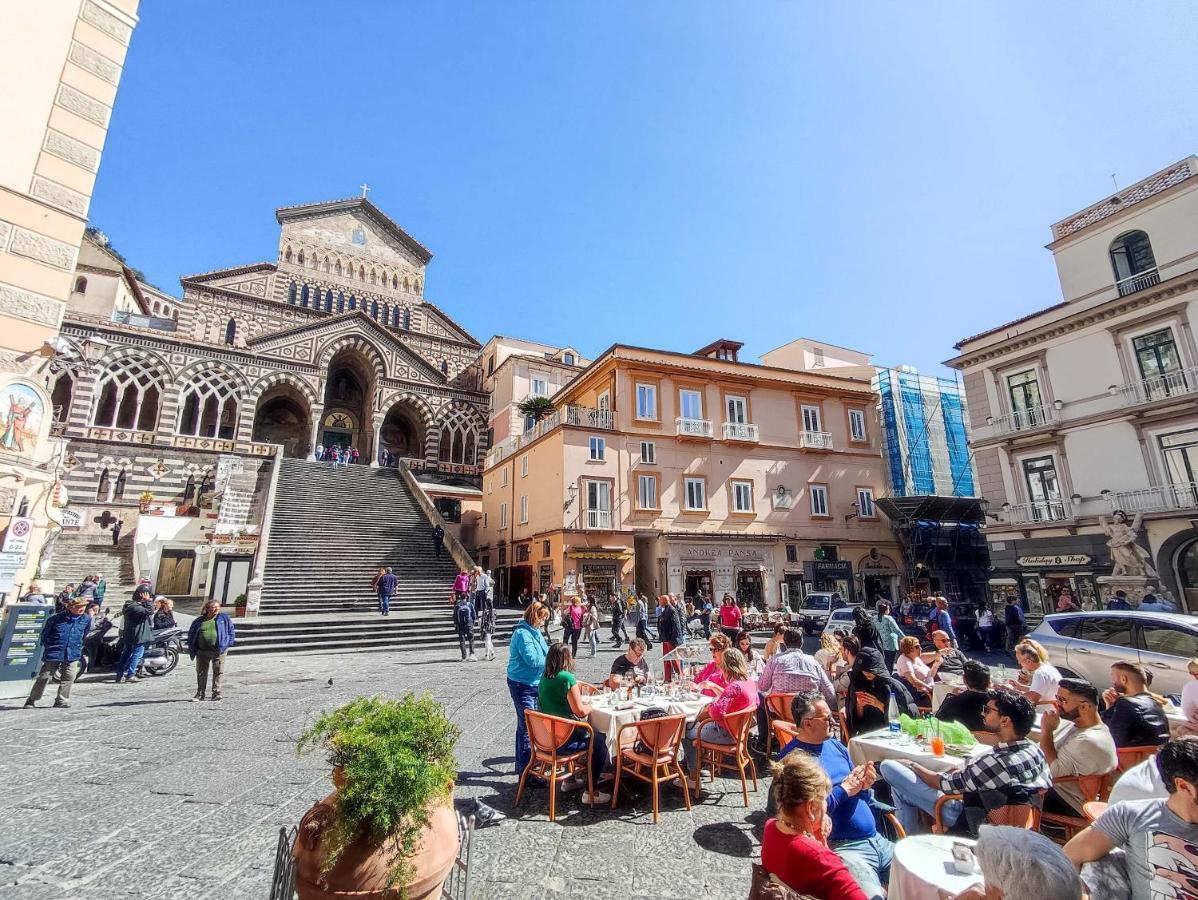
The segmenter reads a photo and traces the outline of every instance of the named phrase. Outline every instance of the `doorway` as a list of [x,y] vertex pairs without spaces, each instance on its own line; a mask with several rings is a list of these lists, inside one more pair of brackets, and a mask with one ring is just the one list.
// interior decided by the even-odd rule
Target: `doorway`
[[209,599],[218,601],[222,606],[234,604],[238,597],[246,593],[253,556],[221,556],[216,559],[213,579],[210,586]]
[[737,574],[737,586],[736,593],[738,602],[760,609],[763,605],[764,589],[762,575],[759,570],[739,570]]
[[161,557],[156,587],[157,593],[169,596],[190,595],[195,559],[194,550],[164,549]]
[[685,588],[684,593],[686,598],[692,598],[697,601],[704,598],[712,600],[712,576],[710,571],[702,570],[687,570],[685,577]]

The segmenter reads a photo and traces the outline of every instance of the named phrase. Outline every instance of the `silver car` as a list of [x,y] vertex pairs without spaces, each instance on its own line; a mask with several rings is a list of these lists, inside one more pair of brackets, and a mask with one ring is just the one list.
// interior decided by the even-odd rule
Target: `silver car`
[[1102,690],[1110,685],[1109,665],[1118,661],[1139,662],[1153,676],[1152,691],[1161,694],[1179,694],[1190,678],[1187,669],[1188,662],[1198,655],[1198,616],[1173,613],[1107,610],[1048,615],[1029,635],[1047,648],[1051,663],[1067,677],[1075,676],[1087,680]]

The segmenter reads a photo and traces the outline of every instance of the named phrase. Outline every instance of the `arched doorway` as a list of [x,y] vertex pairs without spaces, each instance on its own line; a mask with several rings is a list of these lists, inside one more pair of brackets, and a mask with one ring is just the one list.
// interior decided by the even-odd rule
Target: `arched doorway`
[[284,448],[284,455],[289,458],[306,458],[312,451],[309,428],[310,410],[308,402],[301,392],[290,384],[281,383],[264,392],[257,405],[254,418],[252,437],[254,442],[281,444]]
[[398,458],[423,459],[425,454],[425,432],[418,411],[406,402],[400,401],[391,406],[387,413],[380,430],[380,439],[382,447]]
[[329,363],[324,398],[324,413],[319,441],[325,447],[337,445],[358,448],[362,462],[369,463],[372,457],[370,425],[375,387],[374,369],[360,351],[347,347],[337,353]]
[[1181,594],[1182,607],[1181,612],[1192,612],[1198,609],[1198,538],[1181,548],[1177,555],[1176,573]]

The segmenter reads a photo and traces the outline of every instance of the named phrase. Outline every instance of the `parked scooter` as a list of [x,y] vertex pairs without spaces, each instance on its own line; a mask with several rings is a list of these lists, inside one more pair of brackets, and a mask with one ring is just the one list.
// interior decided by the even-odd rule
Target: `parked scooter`
[[[123,646],[119,631],[105,610],[84,640],[80,674],[115,667],[121,658]],[[164,676],[176,668],[183,650],[182,642],[184,631],[176,627],[155,632],[154,639],[146,648],[144,656],[139,668],[138,675]]]

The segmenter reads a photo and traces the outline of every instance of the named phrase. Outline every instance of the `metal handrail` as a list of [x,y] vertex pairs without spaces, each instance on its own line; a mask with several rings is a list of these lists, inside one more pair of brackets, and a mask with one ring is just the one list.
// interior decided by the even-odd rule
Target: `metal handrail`
[[714,433],[712,420],[683,417],[676,417],[675,424],[677,433],[681,435],[703,437],[712,437]]
[[1000,434],[1018,431],[1026,431],[1056,424],[1056,414],[1054,409],[1046,405],[1041,405],[1022,410],[1017,410],[1004,416],[994,419],[991,424],[995,432]]
[[1198,482],[1173,483],[1135,490],[1112,492],[1105,496],[1112,510],[1121,510],[1127,513],[1179,510],[1198,508]]
[[831,450],[833,446],[832,436],[831,433],[825,432],[804,430],[800,432],[800,447],[811,449]]
[[1117,291],[1121,297],[1131,294],[1160,283],[1159,269],[1154,268],[1134,274],[1116,282]]
[[1043,522],[1062,521],[1073,519],[1074,515],[1071,501],[1063,499],[1026,502],[1009,506],[1006,512],[1008,522],[1012,524],[1031,524]]
[[1157,375],[1126,383],[1117,387],[1117,393],[1121,394],[1124,406],[1164,399],[1171,397],[1188,395],[1198,392],[1198,366],[1170,370]]

